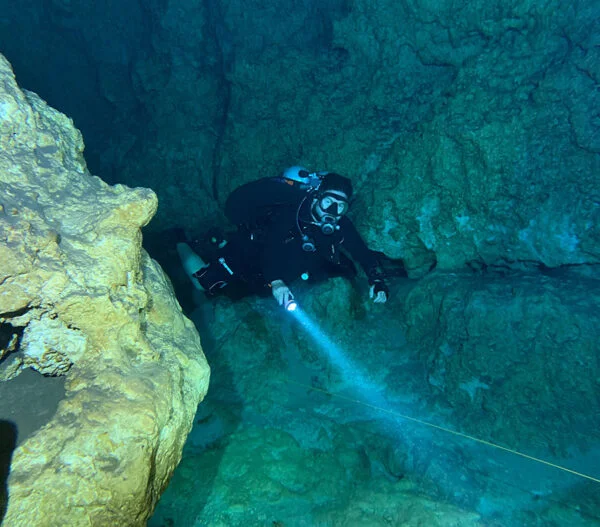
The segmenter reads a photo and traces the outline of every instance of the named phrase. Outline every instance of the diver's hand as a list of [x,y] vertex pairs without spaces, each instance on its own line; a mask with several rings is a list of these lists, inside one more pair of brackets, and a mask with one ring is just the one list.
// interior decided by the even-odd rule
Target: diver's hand
[[273,296],[280,306],[284,306],[294,297],[287,285],[281,280],[273,280],[270,284],[272,291]]
[[389,296],[389,290],[387,286],[384,281],[380,279],[376,279],[371,283],[369,295],[371,299],[374,299],[374,303],[385,303]]

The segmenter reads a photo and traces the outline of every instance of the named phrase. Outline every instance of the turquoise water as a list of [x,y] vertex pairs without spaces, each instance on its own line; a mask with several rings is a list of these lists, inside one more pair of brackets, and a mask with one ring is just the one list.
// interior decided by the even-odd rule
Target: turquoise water
[[[195,234],[223,223],[223,199],[238,185],[301,163],[315,170],[335,170],[352,178],[357,196],[350,215],[370,246],[405,261],[416,282],[394,284],[389,305],[375,307],[364,302],[366,291],[340,280],[297,293],[303,307],[325,333],[317,340],[268,300],[200,302],[194,315],[213,374],[210,390],[200,408],[178,469],[149,526],[430,526],[551,527],[599,525],[600,429],[600,288],[597,278],[600,261],[600,124],[597,117],[600,104],[600,4],[598,0],[430,2],[339,0],[289,2],[166,0],[108,2],[43,0],[4,1],[0,13],[0,50],[13,65],[18,82],[73,119],[84,135],[89,170],[107,182],[152,188],[159,195],[159,212],[144,233],[145,240],[175,225]],[[159,260],[169,249],[161,239],[150,252]],[[426,271],[438,264],[433,279]],[[574,269],[581,277],[564,278]]]
[[[207,319],[212,321],[215,342],[206,337],[207,355],[214,371],[211,388],[200,408],[181,463],[149,526],[259,525],[314,526],[428,525],[435,526],[598,526],[598,482],[562,469],[567,468],[598,478],[600,449],[579,450],[574,443],[565,457],[553,455],[551,441],[546,442],[546,427],[541,427],[536,438],[534,425],[514,431],[516,450],[504,439],[476,426],[476,417],[463,427],[457,424],[452,407],[432,396],[430,384],[424,383],[425,371],[395,321],[372,311],[341,334],[334,319],[324,324],[336,338],[326,346],[336,346],[347,362],[342,367],[306,333],[306,329],[264,300],[233,305],[225,303],[208,304],[194,314],[202,333]],[[482,382],[462,386],[475,414],[481,393],[493,398],[493,388]],[[239,321],[231,327],[234,312]],[[532,434],[516,441],[517,435]]]

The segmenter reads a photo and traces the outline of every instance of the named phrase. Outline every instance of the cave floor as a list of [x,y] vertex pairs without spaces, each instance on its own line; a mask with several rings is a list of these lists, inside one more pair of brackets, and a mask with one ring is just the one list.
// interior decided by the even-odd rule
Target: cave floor
[[[373,335],[386,335],[380,354],[345,364],[330,365],[337,359],[309,351],[320,345],[291,338],[298,333],[293,322],[281,322],[281,347],[259,346],[238,327],[236,340],[226,340],[217,328],[214,341],[205,338],[205,351],[212,369],[211,386],[204,402],[200,405],[178,469],[150,521],[149,527],[266,525],[273,526],[377,526],[382,525],[475,526],[597,526],[597,483],[475,440],[466,429],[460,435],[447,418],[449,409],[428,404],[428,391],[420,364],[412,357],[406,341],[390,321],[368,317],[335,341],[339,350],[362,350],[372,347]],[[597,453],[584,458],[552,461],[586,471]],[[201,332],[206,330],[201,309],[193,315]]]

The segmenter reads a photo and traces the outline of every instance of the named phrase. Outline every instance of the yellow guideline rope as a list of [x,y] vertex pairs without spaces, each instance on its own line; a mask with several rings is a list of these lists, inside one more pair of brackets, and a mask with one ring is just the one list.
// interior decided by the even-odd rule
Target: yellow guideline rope
[[332,397],[341,399],[370,408],[404,419],[448,433],[516,455],[563,471],[595,482],[600,484],[600,479],[570,469],[523,453],[491,442],[437,425],[393,411],[342,395],[333,393],[323,389],[290,380],[285,381],[277,380],[276,382],[295,384],[304,388],[320,392]]

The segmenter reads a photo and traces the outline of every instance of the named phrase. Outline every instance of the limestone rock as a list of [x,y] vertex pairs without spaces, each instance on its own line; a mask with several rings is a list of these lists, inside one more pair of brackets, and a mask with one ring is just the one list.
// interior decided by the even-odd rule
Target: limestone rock
[[[227,438],[227,449],[221,452],[216,449],[203,453],[200,460],[195,456],[185,457],[164,497],[171,499],[159,509],[160,516],[152,518],[150,525],[192,525],[196,523],[218,527],[234,527],[248,525],[332,525],[348,527],[362,525],[374,526],[397,525],[424,525],[435,527],[454,525],[473,527],[480,525],[479,515],[442,502],[437,503],[414,493],[415,485],[407,481],[395,482],[380,480],[375,483],[369,466],[354,446],[339,439],[334,450],[329,452],[301,446],[289,433],[267,427],[243,426]],[[199,495],[191,499],[185,493],[196,486],[197,466],[200,462],[216,475],[211,486],[198,488]],[[219,500],[210,499],[218,492]]]
[[[415,274],[422,274],[434,261],[443,269],[537,262],[549,267],[600,263],[598,180],[600,143],[600,130],[593,117],[600,100],[597,88],[599,48],[593,44],[598,26],[591,1],[579,9],[558,10],[550,1],[531,10],[529,2],[473,2],[457,10],[454,2],[401,4],[384,0],[375,8],[360,0],[346,19],[336,23],[336,41],[351,53],[367,59],[362,62],[380,64],[383,74],[373,76],[370,100],[389,121],[373,124],[379,136],[370,138],[376,144],[371,163],[366,165],[365,202],[359,217],[368,239],[391,256],[404,258]],[[570,34],[571,46],[559,34]],[[422,87],[414,97],[412,90]]]
[[160,267],[141,249],[141,228],[149,222],[158,207],[155,194],[147,189],[108,185],[88,172],[84,161],[82,137],[68,117],[47,106],[37,95],[19,89],[7,61],[0,56],[0,333],[0,356],[4,356],[3,381],[15,376],[26,367],[44,374],[65,376],[65,395],[51,421],[27,438],[18,438],[20,445],[14,452],[8,486],[9,499],[4,524],[10,527],[65,525],[144,525],[177,464],[199,402],[207,391],[209,372],[195,327],[183,314]]
[[479,436],[544,456],[550,450],[566,458],[574,444],[583,450],[592,446],[595,432],[600,426],[600,414],[589,411],[591,402],[596,401],[600,383],[596,367],[600,338],[600,315],[596,307],[600,301],[600,282],[567,273],[561,276],[521,275],[506,277],[490,276],[477,279],[466,273],[435,273],[419,281],[407,296],[404,308],[408,341],[416,348],[419,358],[426,366],[426,379],[437,403],[444,408],[451,408],[456,425]]

